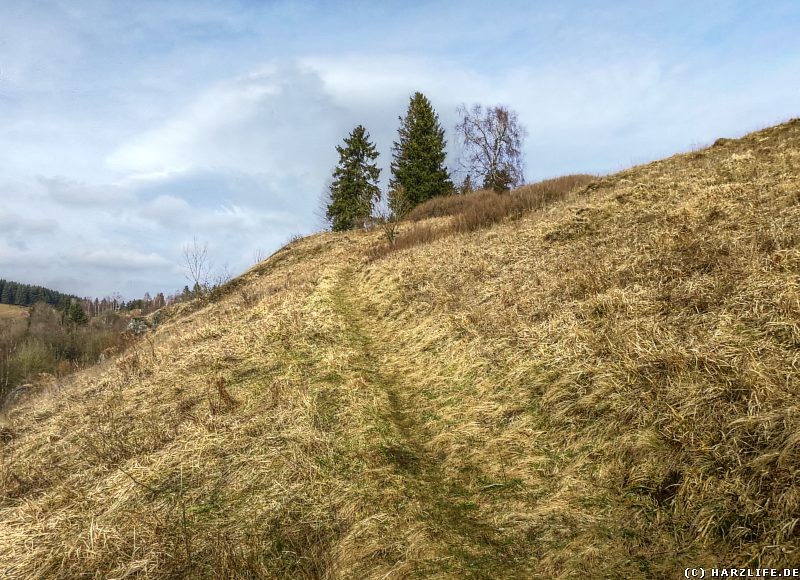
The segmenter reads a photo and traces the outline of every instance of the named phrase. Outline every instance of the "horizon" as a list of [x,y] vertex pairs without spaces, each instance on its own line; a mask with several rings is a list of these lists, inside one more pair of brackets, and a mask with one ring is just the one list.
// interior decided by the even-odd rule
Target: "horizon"
[[418,89],[430,99],[447,134],[449,168],[455,169],[454,112],[459,103],[504,104],[516,111],[527,130],[525,175],[528,182],[570,173],[606,174],[713,142],[717,137],[736,137],[798,116],[800,51],[793,36],[800,22],[800,5],[792,2],[662,2],[645,7],[627,0],[598,10],[591,2],[552,3],[500,2],[486,19],[482,3],[435,3],[213,2],[87,2],[77,6],[53,0],[34,5],[14,1],[0,6],[0,19],[7,31],[0,43],[0,121],[5,127],[0,144],[5,164],[0,179],[0,278],[83,296],[102,297],[118,291],[128,300],[150,294],[178,292],[187,283],[181,267],[181,248],[195,237],[208,241],[211,261],[238,274],[254,264],[255,253],[272,254],[293,235],[307,235],[320,227],[315,211],[337,158],[335,148],[356,124],[364,124],[380,153],[381,186],[387,186],[391,145],[411,94]]

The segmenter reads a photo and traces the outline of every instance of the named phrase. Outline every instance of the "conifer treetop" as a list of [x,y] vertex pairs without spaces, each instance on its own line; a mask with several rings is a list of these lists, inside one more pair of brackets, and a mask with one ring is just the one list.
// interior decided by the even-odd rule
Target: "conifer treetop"
[[380,198],[380,190],[377,183],[381,171],[374,162],[378,155],[375,145],[371,143],[369,134],[362,125],[358,125],[344,140],[344,144],[336,147],[340,157],[339,162],[333,172],[333,180],[330,187],[326,216],[330,223],[333,231],[342,231],[363,226],[372,213],[373,204]]
[[390,191],[404,191],[408,202],[412,207],[439,195],[445,195],[453,192],[453,185],[444,163],[446,156],[446,141],[444,137],[444,130],[439,123],[439,119],[430,102],[422,93],[416,92],[410,98],[408,109],[404,117],[399,117],[398,141],[394,142],[392,152]]

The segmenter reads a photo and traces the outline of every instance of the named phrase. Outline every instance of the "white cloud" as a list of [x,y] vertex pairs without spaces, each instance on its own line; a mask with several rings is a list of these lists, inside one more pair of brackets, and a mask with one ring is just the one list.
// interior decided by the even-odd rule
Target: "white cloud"
[[47,177],[39,176],[38,180],[41,185],[45,187],[47,194],[53,201],[67,205],[87,205],[101,207],[107,207],[129,203],[134,201],[134,196],[127,190],[115,185],[94,185],[73,180],[62,176],[54,177]]
[[165,224],[174,223],[174,220],[181,220],[193,210],[190,205],[186,200],[170,195],[160,195],[143,207],[140,212],[142,216],[146,217]]
[[17,268],[23,269],[34,268],[38,268],[47,264],[48,259],[44,256],[32,253],[25,248],[21,248],[12,244],[0,242],[0,264],[4,269],[1,278],[13,279],[11,275]]
[[59,227],[55,220],[47,218],[27,217],[10,212],[6,210],[0,209],[0,233],[7,234],[13,234],[32,235],[53,232]]
[[216,84],[199,95],[172,119],[123,143],[108,156],[107,163],[117,172],[181,172],[203,169],[219,170],[223,169],[251,173],[261,170],[278,179],[282,177],[302,178],[304,172],[315,169],[309,162],[319,143],[337,125],[336,108],[325,93],[320,78],[312,71],[287,62],[272,65],[237,78]]
[[125,248],[105,248],[103,249],[85,251],[74,258],[72,262],[77,265],[103,269],[120,270],[125,271],[147,269],[166,266],[170,264],[168,260],[154,252],[145,253]]

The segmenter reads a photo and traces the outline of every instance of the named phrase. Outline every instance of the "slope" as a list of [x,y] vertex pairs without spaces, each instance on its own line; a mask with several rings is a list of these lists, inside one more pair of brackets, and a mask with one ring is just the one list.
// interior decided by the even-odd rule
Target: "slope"
[[0,320],[4,319],[10,321],[21,319],[27,317],[27,310],[25,307],[5,304],[0,304]]
[[[800,417],[797,406],[800,335],[800,194],[800,121],[793,122],[609,176],[542,212],[476,232],[448,236],[374,260],[366,259],[381,233],[321,234],[295,242],[230,284],[212,303],[179,309],[133,349],[95,374],[76,378],[71,386],[11,409],[1,432],[0,569],[10,578],[141,577],[434,577],[674,577],[689,565],[786,566],[800,561]],[[447,217],[426,221],[426,227],[446,227]]]

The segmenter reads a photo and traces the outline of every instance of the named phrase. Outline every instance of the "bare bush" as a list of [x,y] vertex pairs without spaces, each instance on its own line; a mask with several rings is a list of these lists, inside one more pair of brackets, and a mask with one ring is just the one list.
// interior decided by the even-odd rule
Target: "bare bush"
[[268,256],[268,254],[263,248],[259,247],[253,251],[252,261],[255,266],[265,260]]
[[368,254],[368,259],[373,260],[378,259],[392,252],[431,242],[451,233],[450,228],[437,228],[430,224],[418,224],[401,236],[398,236],[393,244],[383,244],[377,245],[371,248]]
[[390,246],[394,246],[400,231],[400,223],[408,213],[411,208],[411,203],[403,187],[400,185],[388,193],[387,198],[387,208],[380,210],[377,216],[377,221],[383,232],[385,238]]
[[183,266],[185,270],[187,279],[194,284],[194,290],[202,294],[208,291],[210,287],[210,263],[208,255],[208,242],[204,241],[200,242],[195,235],[191,244],[186,244],[183,248]]
[[233,274],[230,270],[228,264],[223,264],[223,266],[215,271],[211,279],[211,287],[214,288],[220,287],[233,279]]

